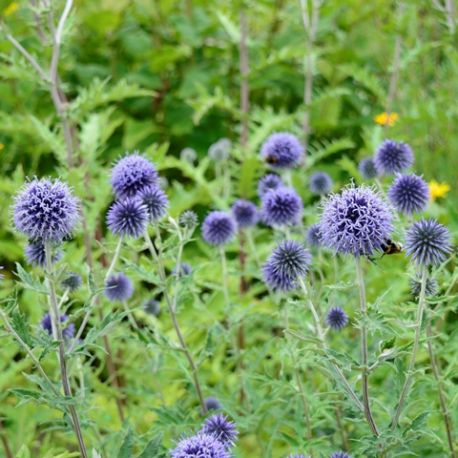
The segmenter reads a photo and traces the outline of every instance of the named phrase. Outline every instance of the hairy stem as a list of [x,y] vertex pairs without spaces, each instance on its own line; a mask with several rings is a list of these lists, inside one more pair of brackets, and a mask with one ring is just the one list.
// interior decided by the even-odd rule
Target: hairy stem
[[367,310],[366,293],[360,256],[355,257],[357,280],[360,296],[360,304],[362,317],[361,324],[361,355],[362,377],[363,399],[364,413],[374,435],[379,436],[379,433],[375,421],[374,421],[370,405],[369,386],[368,348],[367,335]]
[[421,330],[421,326],[425,305],[425,296],[427,276],[428,275],[426,267],[422,267],[421,276],[421,286],[415,324],[415,333],[411,356],[405,381],[401,391],[400,397],[391,425],[392,429],[396,428],[403,410],[412,384],[416,358],[419,346]]
[[225,303],[227,313],[228,312],[230,307],[230,302],[228,282],[228,274],[226,258],[225,253],[224,246],[220,246],[220,254],[222,273],[222,287]]

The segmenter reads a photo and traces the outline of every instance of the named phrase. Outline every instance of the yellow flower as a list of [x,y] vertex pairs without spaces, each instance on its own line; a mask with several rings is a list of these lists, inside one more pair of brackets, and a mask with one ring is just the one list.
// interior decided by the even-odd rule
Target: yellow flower
[[7,5],[3,11],[3,15],[6,16],[8,16],[16,12],[19,7],[19,6],[18,2],[13,2],[8,5],[8,7]]
[[433,200],[444,197],[450,190],[451,189],[449,184],[445,183],[438,183],[437,181],[433,180],[429,182],[429,188],[431,199]]
[[388,126],[390,127],[394,125],[397,120],[398,120],[399,116],[396,112],[393,112],[389,113],[383,112],[375,116],[374,119],[375,123],[384,126]]

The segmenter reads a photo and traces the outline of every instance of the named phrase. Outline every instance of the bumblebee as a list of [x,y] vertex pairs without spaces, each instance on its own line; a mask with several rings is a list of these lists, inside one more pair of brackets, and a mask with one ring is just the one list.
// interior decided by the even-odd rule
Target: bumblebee
[[390,239],[386,239],[384,243],[380,246],[383,252],[382,258],[385,255],[389,255],[401,253],[403,248],[401,243],[393,241]]
[[265,158],[266,163],[273,165],[279,162],[277,157],[268,155]]

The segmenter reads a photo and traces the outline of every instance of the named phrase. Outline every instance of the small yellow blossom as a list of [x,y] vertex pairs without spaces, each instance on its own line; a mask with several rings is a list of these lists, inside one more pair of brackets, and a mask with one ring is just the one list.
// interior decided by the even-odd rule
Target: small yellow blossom
[[374,119],[375,123],[384,126],[388,126],[390,127],[394,125],[397,120],[398,120],[399,116],[396,112],[387,113],[386,111],[375,116]]
[[451,189],[449,184],[445,183],[438,183],[437,181],[433,180],[429,182],[429,188],[431,199],[433,200],[444,197],[450,190]]
[[19,7],[19,6],[18,2],[12,2],[8,6],[7,5],[3,11],[3,15],[6,16],[12,15],[12,14],[16,12]]

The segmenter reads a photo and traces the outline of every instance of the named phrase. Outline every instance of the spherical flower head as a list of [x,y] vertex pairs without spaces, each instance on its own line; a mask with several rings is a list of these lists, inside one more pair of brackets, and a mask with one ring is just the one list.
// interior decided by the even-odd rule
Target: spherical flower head
[[230,458],[230,453],[219,440],[212,435],[199,433],[199,434],[181,440],[175,449],[171,450],[171,458]]
[[375,154],[374,160],[376,169],[379,174],[392,175],[401,172],[413,165],[414,157],[412,150],[409,145],[403,142],[395,142],[397,141],[387,139],[380,145]]
[[193,230],[198,224],[198,218],[197,214],[193,211],[191,210],[187,210],[182,213],[179,218],[179,224],[186,229],[191,230]]
[[148,210],[140,198],[126,198],[122,200],[114,202],[110,208],[107,215],[107,223],[108,227],[114,234],[122,237],[124,236],[138,238],[144,233],[148,220]]
[[118,301],[123,302],[128,300],[132,295],[134,290],[133,285],[130,279],[122,273],[111,275],[106,281],[104,291],[107,298],[112,301]]
[[326,321],[329,327],[335,330],[340,330],[348,324],[348,317],[344,310],[339,307],[332,307],[328,312],[326,317]]
[[218,246],[228,243],[234,237],[236,230],[236,224],[234,219],[231,214],[221,211],[213,211],[208,214],[203,223],[202,228],[202,232],[204,240],[211,245]]
[[450,236],[448,229],[444,226],[433,219],[423,219],[413,223],[411,227],[407,230],[405,250],[407,254],[411,256],[416,263],[421,266],[438,265],[445,260],[451,251]]
[[196,151],[193,148],[187,147],[180,152],[180,159],[185,162],[192,164],[197,160],[197,155]]
[[378,175],[377,168],[376,168],[374,159],[370,157],[366,157],[368,158],[363,158],[360,162],[358,168],[362,177],[365,179],[372,179],[377,177]]
[[238,434],[235,423],[229,420],[225,415],[221,414],[215,414],[207,419],[204,423],[201,431],[203,434],[207,434],[212,435],[220,441],[226,448],[230,448],[234,445],[237,438]]
[[324,195],[329,193],[332,189],[333,183],[331,177],[327,173],[323,172],[315,172],[310,178],[310,189],[313,194],[320,195]]
[[208,411],[215,410],[220,410],[222,407],[218,399],[214,397],[206,397],[204,401],[205,406]]
[[[41,321],[41,325],[43,329],[50,335],[52,335],[52,323],[50,314],[46,313],[43,317]],[[66,339],[70,339],[74,336],[75,328],[75,324],[71,323],[62,330],[62,336]],[[59,318],[60,322],[63,323],[68,320],[68,315],[62,314]]]
[[69,237],[78,220],[78,203],[76,198],[72,194],[68,186],[59,180],[41,179],[42,180],[34,179],[25,186],[20,193],[16,196],[13,208],[14,216],[14,222],[17,230],[23,233],[32,241],[53,241],[57,242],[61,241],[65,238]]
[[321,245],[321,240],[320,225],[318,224],[313,224],[308,229],[306,234],[306,238],[308,245],[313,247],[317,247]]
[[191,266],[188,263],[182,262],[179,267],[174,267],[172,271],[172,275],[179,277],[183,277],[191,275],[193,270]]
[[269,287],[275,290],[287,291],[293,289],[297,286],[297,279],[304,276],[309,271],[311,260],[311,254],[299,243],[292,240],[285,240],[280,242],[274,250],[263,267],[263,274],[265,282]]
[[216,162],[223,162],[228,159],[230,155],[230,151],[232,147],[232,144],[230,140],[226,138],[222,138],[215,143],[211,145],[208,151],[208,154],[211,159]]
[[357,187],[351,186],[344,189],[342,193],[330,196],[324,204],[320,225],[321,238],[324,245],[340,253],[352,254],[356,256],[364,255],[368,256],[379,250],[389,236],[393,229],[392,222],[393,216],[391,207],[371,188],[365,186]]
[[253,202],[243,199],[239,199],[233,204],[232,209],[232,213],[239,228],[245,228],[256,225],[258,221],[258,211],[256,206]]
[[264,196],[262,200],[261,213],[262,218],[265,223],[271,226],[281,226],[298,224],[302,216],[303,210],[303,204],[301,199],[294,189],[282,187],[268,192]]
[[144,304],[144,308],[145,312],[154,316],[159,316],[161,311],[160,305],[159,301],[158,301],[154,299],[150,299]]
[[136,153],[126,156],[119,160],[113,168],[111,176],[111,183],[116,196],[120,199],[128,197],[135,197],[141,191],[152,186],[157,185],[158,175],[154,165],[144,157]]
[[429,198],[429,188],[427,183],[420,177],[414,174],[409,175],[401,175],[397,176],[388,192],[388,196],[393,205],[400,213],[411,214],[425,210],[428,204]]
[[284,186],[282,179],[278,175],[274,174],[267,174],[259,180],[257,189],[259,198],[261,198],[268,192],[272,190],[277,189]]
[[[41,241],[32,241],[26,246],[25,251],[25,255],[27,262],[31,265],[40,267],[44,267],[46,263],[45,244]],[[53,251],[51,258],[52,263],[57,262],[62,256],[62,252],[58,249]]]
[[276,168],[288,168],[297,166],[302,160],[304,153],[304,149],[297,137],[292,134],[284,132],[278,132],[280,133],[275,133],[269,136],[261,147],[261,156],[267,163]]
[[337,451],[332,454],[330,458],[351,458],[351,455],[348,454],[342,451]]
[[72,292],[78,289],[82,284],[82,280],[81,276],[76,273],[73,273],[73,272],[68,274],[66,278],[61,282],[62,287],[68,289]]
[[152,186],[154,187],[149,187],[143,190],[138,194],[144,206],[146,206],[150,222],[156,221],[163,217],[166,213],[169,202],[166,194],[161,188],[157,186]]
[[[437,295],[439,289],[438,282],[433,278],[427,278],[425,288],[425,297],[429,297]],[[410,282],[411,293],[414,298],[418,298],[420,296],[421,288],[421,276],[416,277],[411,279]]]

